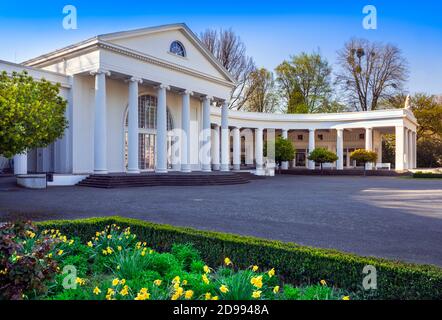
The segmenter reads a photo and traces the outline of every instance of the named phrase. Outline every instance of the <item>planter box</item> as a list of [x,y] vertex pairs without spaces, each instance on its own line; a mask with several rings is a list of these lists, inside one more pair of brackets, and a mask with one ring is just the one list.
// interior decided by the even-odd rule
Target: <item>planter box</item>
[[46,189],[47,185],[47,179],[46,174],[27,174],[25,175],[17,175],[17,184],[25,188],[34,189]]

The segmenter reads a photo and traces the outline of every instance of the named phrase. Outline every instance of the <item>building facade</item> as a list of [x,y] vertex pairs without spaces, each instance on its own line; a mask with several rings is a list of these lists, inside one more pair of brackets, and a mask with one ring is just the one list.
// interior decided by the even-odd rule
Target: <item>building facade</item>
[[334,114],[268,114],[233,111],[228,109],[229,98],[235,81],[184,23],[102,35],[19,64],[0,61],[0,69],[9,72],[25,70],[36,79],[44,78],[61,84],[61,95],[69,102],[66,114],[69,124],[64,137],[47,148],[29,151],[26,155],[17,155],[14,159],[16,173],[35,172],[52,172],[66,175],[99,174],[127,172],[136,174],[145,171],[164,173],[171,171],[183,171],[239,170],[242,165],[254,166],[259,174],[265,163],[263,155],[264,138],[278,134],[291,139],[297,151],[293,163],[284,163],[282,168],[305,167],[315,170],[315,164],[306,160],[307,153],[317,147],[324,147],[337,153],[339,160],[331,166],[339,170],[358,165],[351,161],[349,155],[353,150],[363,148],[378,152],[378,163],[382,163],[382,135],[396,134],[396,171],[416,168],[416,137],[417,121],[410,110],[404,109]]

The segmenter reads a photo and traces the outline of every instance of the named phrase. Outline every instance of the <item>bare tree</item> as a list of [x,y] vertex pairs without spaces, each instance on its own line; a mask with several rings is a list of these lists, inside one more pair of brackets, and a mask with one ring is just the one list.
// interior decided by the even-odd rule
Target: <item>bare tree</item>
[[248,99],[253,93],[253,88],[249,78],[250,73],[256,70],[255,64],[252,58],[246,55],[246,48],[240,37],[236,35],[232,29],[225,30],[221,29],[219,31],[208,29],[200,34],[200,38],[207,48],[229,72],[237,82],[237,86],[232,90],[229,108],[240,110],[244,106]]
[[336,77],[336,81],[346,95],[347,101],[354,109],[364,111],[378,109],[379,100],[387,100],[398,93],[402,92],[404,84],[408,77],[408,64],[397,47],[390,44],[385,45],[381,43],[371,42],[364,39],[351,39],[342,50],[338,52],[338,62],[341,68]]
[[273,73],[263,68],[257,70],[252,72],[249,77],[250,79],[250,87],[247,88],[247,90],[253,90],[249,97],[244,106],[245,110],[253,112],[259,112],[272,113],[277,111],[278,105],[278,95],[276,94],[275,83]]

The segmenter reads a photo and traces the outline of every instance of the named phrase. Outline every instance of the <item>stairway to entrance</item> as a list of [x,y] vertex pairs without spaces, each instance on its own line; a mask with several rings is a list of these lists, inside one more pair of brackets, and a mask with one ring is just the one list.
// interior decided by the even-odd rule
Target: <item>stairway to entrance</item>
[[145,173],[136,174],[116,173],[118,174],[91,175],[87,178],[77,184],[79,186],[101,188],[126,188],[131,187],[164,186],[201,186],[224,185],[229,185],[244,184],[248,183],[252,180],[256,179],[252,173],[248,172],[229,172],[225,173],[217,172],[206,173],[200,172],[186,173],[172,172],[167,174]]

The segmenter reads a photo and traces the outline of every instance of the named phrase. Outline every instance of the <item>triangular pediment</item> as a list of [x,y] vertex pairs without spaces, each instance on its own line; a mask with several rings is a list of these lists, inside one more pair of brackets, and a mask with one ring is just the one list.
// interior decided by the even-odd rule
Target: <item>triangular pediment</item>
[[[130,31],[114,33],[98,36],[98,39],[113,44],[180,66],[189,69],[220,79],[231,82],[234,81],[230,75],[204,46],[185,24],[170,25],[150,28],[139,29]],[[173,41],[178,41],[185,47],[185,56],[183,57],[170,52],[170,47]]]

